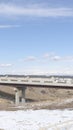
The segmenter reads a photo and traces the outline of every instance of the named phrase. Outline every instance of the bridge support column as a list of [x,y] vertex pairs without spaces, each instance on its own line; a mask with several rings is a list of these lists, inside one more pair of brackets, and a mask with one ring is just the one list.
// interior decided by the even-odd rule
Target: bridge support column
[[15,89],[15,105],[19,105],[20,101],[20,90],[19,89]]
[[27,88],[22,88],[22,99],[21,97],[22,106],[25,102],[25,89]]

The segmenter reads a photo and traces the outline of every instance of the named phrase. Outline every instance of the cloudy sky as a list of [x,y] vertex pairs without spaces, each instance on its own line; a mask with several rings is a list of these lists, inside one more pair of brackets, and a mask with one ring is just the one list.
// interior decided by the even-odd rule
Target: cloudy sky
[[73,74],[73,0],[27,0],[0,0],[0,74],[4,74],[8,73],[13,74],[53,74]]

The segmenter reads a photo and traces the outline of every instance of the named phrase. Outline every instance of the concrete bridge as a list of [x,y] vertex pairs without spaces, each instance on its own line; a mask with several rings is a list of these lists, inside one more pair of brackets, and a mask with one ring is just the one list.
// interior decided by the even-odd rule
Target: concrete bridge
[[34,77],[30,76],[22,76],[24,77],[16,76],[18,77],[14,76],[0,76],[0,85],[5,85],[5,88],[7,84],[8,85],[15,88],[14,90],[15,92],[15,103],[17,106],[20,102],[20,94],[19,94],[21,90],[22,96],[21,95],[22,99],[22,104],[25,103],[25,91],[27,87],[46,87],[44,88],[49,87],[47,88],[51,87],[56,88],[56,87],[60,88],[64,88],[68,89],[69,88],[73,89],[73,77],[65,77],[61,76],[63,77],[53,76],[47,76],[43,77],[39,76],[41,77],[36,76],[38,77],[32,76]]

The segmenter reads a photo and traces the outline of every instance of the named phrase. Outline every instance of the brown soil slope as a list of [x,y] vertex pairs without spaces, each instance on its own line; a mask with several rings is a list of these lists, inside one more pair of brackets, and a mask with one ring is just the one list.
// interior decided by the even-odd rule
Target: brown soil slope
[[[43,100],[47,100],[54,101],[59,99],[72,98],[73,96],[73,90],[71,89],[63,89],[59,88],[61,89],[55,88],[39,88],[29,87],[31,88],[27,88],[25,94],[26,99],[37,101]],[[2,99],[3,102],[3,100],[6,101],[10,102],[14,102],[14,96],[15,92],[14,91],[14,87],[4,86],[0,86],[0,103]]]

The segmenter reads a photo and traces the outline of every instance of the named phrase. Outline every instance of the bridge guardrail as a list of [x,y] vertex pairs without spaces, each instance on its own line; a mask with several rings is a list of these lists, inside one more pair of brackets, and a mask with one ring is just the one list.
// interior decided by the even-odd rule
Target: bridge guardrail
[[57,79],[57,81],[54,77],[54,79],[48,78],[16,78],[10,77],[12,78],[8,77],[1,77],[0,79],[0,83],[5,83],[18,84],[24,84],[29,85],[27,84],[34,85],[46,85],[46,86],[50,85],[53,86],[51,85],[57,86],[55,85],[60,86],[62,85],[63,87],[63,85],[66,86],[71,86],[72,88],[73,84],[73,79]]

